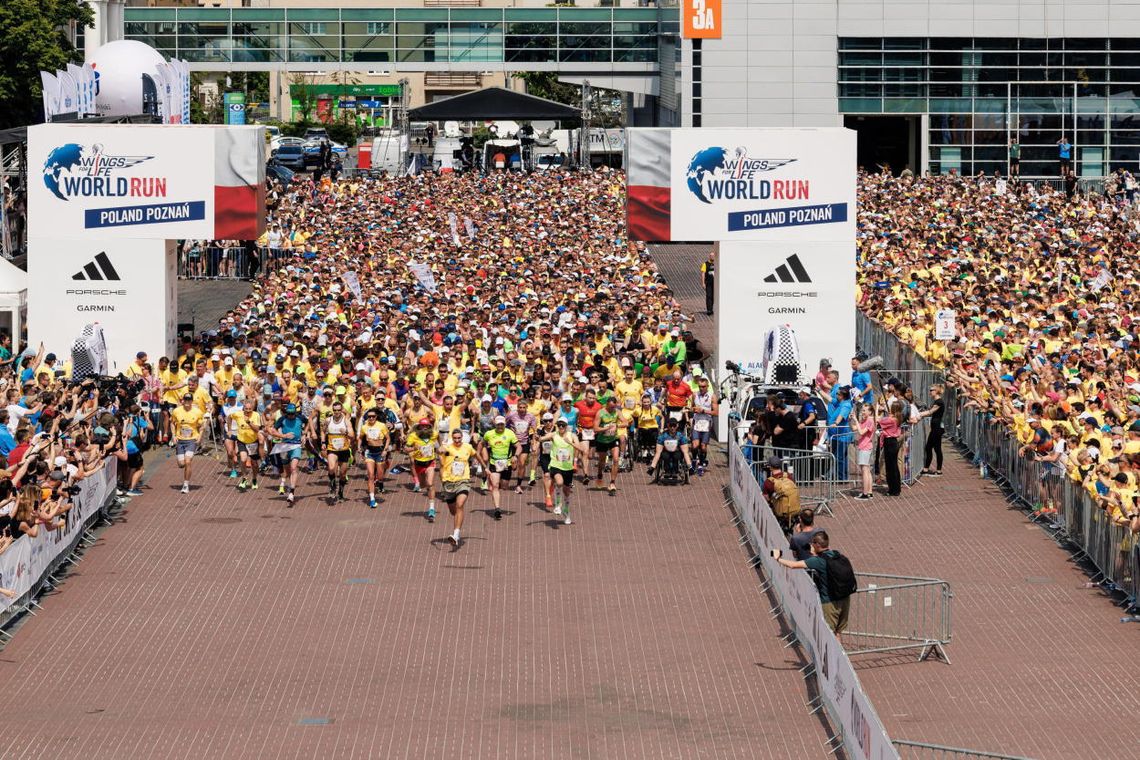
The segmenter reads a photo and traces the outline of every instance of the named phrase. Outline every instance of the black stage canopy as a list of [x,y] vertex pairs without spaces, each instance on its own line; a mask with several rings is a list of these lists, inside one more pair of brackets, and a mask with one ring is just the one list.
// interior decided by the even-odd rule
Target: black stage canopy
[[580,120],[580,113],[576,108],[538,97],[520,93],[498,87],[490,87],[484,89],[458,95],[413,109],[409,113],[409,119],[420,121],[441,121],[450,120],[463,121],[503,119],[518,120]]

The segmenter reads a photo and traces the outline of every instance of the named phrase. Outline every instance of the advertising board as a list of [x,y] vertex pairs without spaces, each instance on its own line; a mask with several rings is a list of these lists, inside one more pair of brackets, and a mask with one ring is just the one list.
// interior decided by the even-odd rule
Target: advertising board
[[183,239],[256,239],[264,230],[264,127],[226,127],[74,123],[37,125],[29,128],[29,237],[49,237]]

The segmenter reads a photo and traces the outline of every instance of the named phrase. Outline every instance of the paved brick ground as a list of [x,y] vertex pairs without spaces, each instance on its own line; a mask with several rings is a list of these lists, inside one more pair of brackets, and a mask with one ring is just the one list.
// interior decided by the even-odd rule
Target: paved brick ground
[[[838,547],[851,556],[857,570],[947,579],[953,590],[952,642],[947,650],[954,664],[914,661],[912,656],[860,655],[853,660],[891,737],[1042,758],[1119,758],[1140,756],[1140,737],[1132,719],[1140,709],[1140,694],[1135,685],[1135,666],[1140,626],[1118,622],[1123,613],[1095,589],[1085,588],[1087,577],[1054,542],[1016,510],[1008,508],[1000,492],[958,456],[950,456],[942,479],[927,479],[894,500],[881,495],[870,503],[844,499],[836,507],[836,519],[820,518]],[[700,312],[694,327],[711,341],[715,324],[703,315],[703,291],[697,270],[708,246],[655,246],[654,257],[686,308]]]
[[722,471],[716,469],[687,488],[650,486],[643,471],[623,476],[619,498],[578,490],[574,526],[562,526],[541,510],[539,492],[505,498],[510,514],[498,524],[487,515],[489,496],[474,496],[464,544],[457,552],[442,541],[451,528],[446,517],[431,526],[422,519],[423,500],[402,488],[375,512],[367,509],[360,480],[349,486],[353,502],[327,507],[318,478],[300,489],[301,502],[290,511],[272,488],[241,496],[211,458],[200,460],[193,494],[181,497],[173,463],[154,461],[145,495],[130,502],[122,522],[104,531],[78,569],[0,654],[0,683],[13,715],[0,742],[0,757],[102,758],[303,757],[590,757],[823,757],[824,726],[808,716],[795,653],[784,649],[721,498]]
[[212,329],[226,312],[250,293],[252,288],[250,283],[239,280],[180,280],[178,284],[179,291],[178,318],[179,323],[194,323],[197,331]]

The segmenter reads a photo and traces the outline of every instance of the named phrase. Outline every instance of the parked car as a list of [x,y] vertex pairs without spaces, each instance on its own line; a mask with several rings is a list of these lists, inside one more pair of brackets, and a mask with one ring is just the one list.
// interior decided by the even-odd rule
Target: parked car
[[270,154],[273,155],[282,145],[289,145],[304,146],[305,140],[301,138],[293,137],[278,137],[270,141]]
[[266,172],[267,176],[276,180],[283,188],[287,188],[295,175],[295,172],[281,163],[275,158],[268,160],[266,167]]
[[309,141],[314,140],[318,141],[322,140],[329,139],[327,129],[311,127],[306,130],[303,136],[304,140]]
[[290,144],[281,146],[275,151],[273,158],[277,163],[289,169],[296,171],[303,171],[306,167],[306,156],[303,145],[294,145]]
[[[321,140],[314,140],[306,141],[303,148],[305,157],[305,161],[308,166],[315,167],[319,161],[320,154]],[[347,147],[341,144],[330,141],[330,149],[335,153],[339,155],[343,164],[347,165],[347,155],[348,151]]]

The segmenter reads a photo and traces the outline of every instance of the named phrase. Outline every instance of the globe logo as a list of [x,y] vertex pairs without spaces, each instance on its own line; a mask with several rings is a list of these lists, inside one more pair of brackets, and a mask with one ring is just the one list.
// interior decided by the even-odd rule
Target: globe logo
[[60,180],[62,172],[70,172],[81,165],[83,146],[76,144],[66,144],[53,149],[49,155],[43,168],[43,176],[45,185],[54,195],[62,200],[69,200],[60,190]]
[[700,151],[692,158],[687,169],[686,178],[688,188],[699,200],[707,204],[711,204],[710,200],[706,197],[704,189],[704,181],[707,176],[716,174],[717,170],[725,168],[726,156],[726,149],[719,147],[710,147]]

